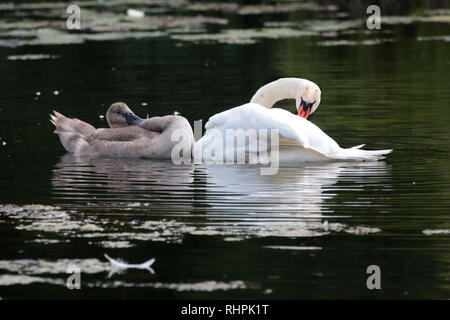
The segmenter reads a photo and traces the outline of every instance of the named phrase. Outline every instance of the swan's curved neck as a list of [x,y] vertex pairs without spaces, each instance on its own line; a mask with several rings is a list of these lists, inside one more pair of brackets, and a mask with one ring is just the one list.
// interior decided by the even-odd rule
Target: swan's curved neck
[[275,81],[271,82],[267,84],[262,87],[255,93],[250,102],[259,104],[267,108],[271,108],[277,101],[285,99],[295,99],[299,90],[304,86],[303,79],[295,78],[282,78]]

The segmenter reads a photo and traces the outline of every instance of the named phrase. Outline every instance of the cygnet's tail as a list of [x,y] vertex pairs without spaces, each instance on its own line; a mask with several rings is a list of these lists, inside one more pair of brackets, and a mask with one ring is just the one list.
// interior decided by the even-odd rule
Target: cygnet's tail
[[57,112],[53,111],[55,115],[50,115],[50,122],[54,124],[56,128],[54,132],[56,134],[58,134],[62,144],[67,151],[73,153],[80,153],[83,147],[88,145],[85,139],[90,135],[94,133],[96,129],[89,124],[78,119],[74,119],[68,118]]
[[351,148],[345,149],[342,148],[339,153],[332,156],[336,159],[348,160],[361,161],[375,161],[380,160],[385,158],[384,156],[392,152],[394,149],[379,150],[375,150],[371,151],[367,150],[362,150],[363,145],[356,146]]

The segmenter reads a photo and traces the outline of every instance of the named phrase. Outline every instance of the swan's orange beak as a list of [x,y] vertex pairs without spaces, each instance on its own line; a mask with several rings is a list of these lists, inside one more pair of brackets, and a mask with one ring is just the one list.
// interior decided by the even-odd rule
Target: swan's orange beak
[[307,119],[310,114],[310,113],[315,102],[309,103],[302,99],[301,97],[301,102],[299,107],[298,110],[298,116],[300,116],[304,118],[305,119]]
[[306,109],[306,112],[303,107],[299,108],[298,115],[299,116],[304,117],[302,118],[307,119],[310,113],[311,109],[309,108]]

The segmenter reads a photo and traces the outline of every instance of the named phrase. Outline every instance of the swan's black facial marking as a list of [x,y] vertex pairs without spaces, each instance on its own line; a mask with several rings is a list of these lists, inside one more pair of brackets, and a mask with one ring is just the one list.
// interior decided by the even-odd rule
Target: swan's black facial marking
[[312,107],[316,101],[310,103],[306,101],[302,98],[301,97],[301,102],[300,106],[303,106],[304,109],[312,109]]
[[126,119],[128,125],[136,125],[140,124],[143,120],[138,116],[131,112],[127,112],[129,113],[122,113],[122,114]]
[[298,109],[298,115],[306,119],[307,119],[312,109],[312,108],[316,101],[310,103],[306,101],[301,97],[301,101],[300,105]]

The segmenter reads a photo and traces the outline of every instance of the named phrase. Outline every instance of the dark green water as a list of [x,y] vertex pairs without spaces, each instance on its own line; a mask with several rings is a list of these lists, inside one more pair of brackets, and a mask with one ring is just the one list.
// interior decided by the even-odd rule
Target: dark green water
[[[148,299],[195,298],[333,299],[340,298],[388,299],[395,298],[449,299],[450,295],[450,174],[449,152],[450,46],[446,40],[418,41],[417,36],[449,35],[450,27],[445,23],[414,23],[388,27],[391,32],[385,36],[394,41],[373,45],[319,46],[320,36],[285,39],[263,39],[254,44],[243,45],[183,43],[167,38],[113,41],[66,45],[0,48],[0,144],[0,189],[0,204],[46,204],[63,208],[77,225],[60,229],[41,223],[43,219],[30,217],[25,223],[10,216],[0,215],[0,298],[19,298],[144,298]],[[309,164],[282,166],[276,176],[261,176],[256,166],[177,166],[165,161],[108,159],[78,160],[66,155],[47,117],[53,108],[67,116],[80,118],[98,127],[107,126],[99,117],[113,101],[124,101],[139,115],[164,115],[178,111],[191,122],[247,102],[260,86],[277,78],[289,76],[307,78],[322,88],[322,103],[310,119],[345,148],[364,143],[367,149],[395,149],[384,162],[368,163]],[[155,257],[154,276],[144,270],[132,270],[107,278],[107,272],[82,273],[82,290],[68,290],[64,284],[68,274],[63,271],[44,270],[43,263],[57,264],[60,259],[98,259],[97,264],[105,263],[104,253],[136,264]],[[366,267],[377,264],[381,269],[381,290],[368,290]],[[58,60],[7,60],[8,56],[29,53],[59,55]],[[261,22],[256,16],[233,22],[242,27],[259,26]],[[125,248],[109,248],[105,241],[123,241]],[[293,102],[285,101],[279,105],[294,112]],[[349,36],[344,39],[377,38],[370,34],[362,36]],[[444,230],[448,233],[425,234],[423,230]],[[6,275],[20,275],[18,280],[8,283]],[[286,16],[266,16],[267,20],[282,20]],[[25,275],[34,279],[31,284],[20,278]],[[142,227],[150,220],[156,227]]]

